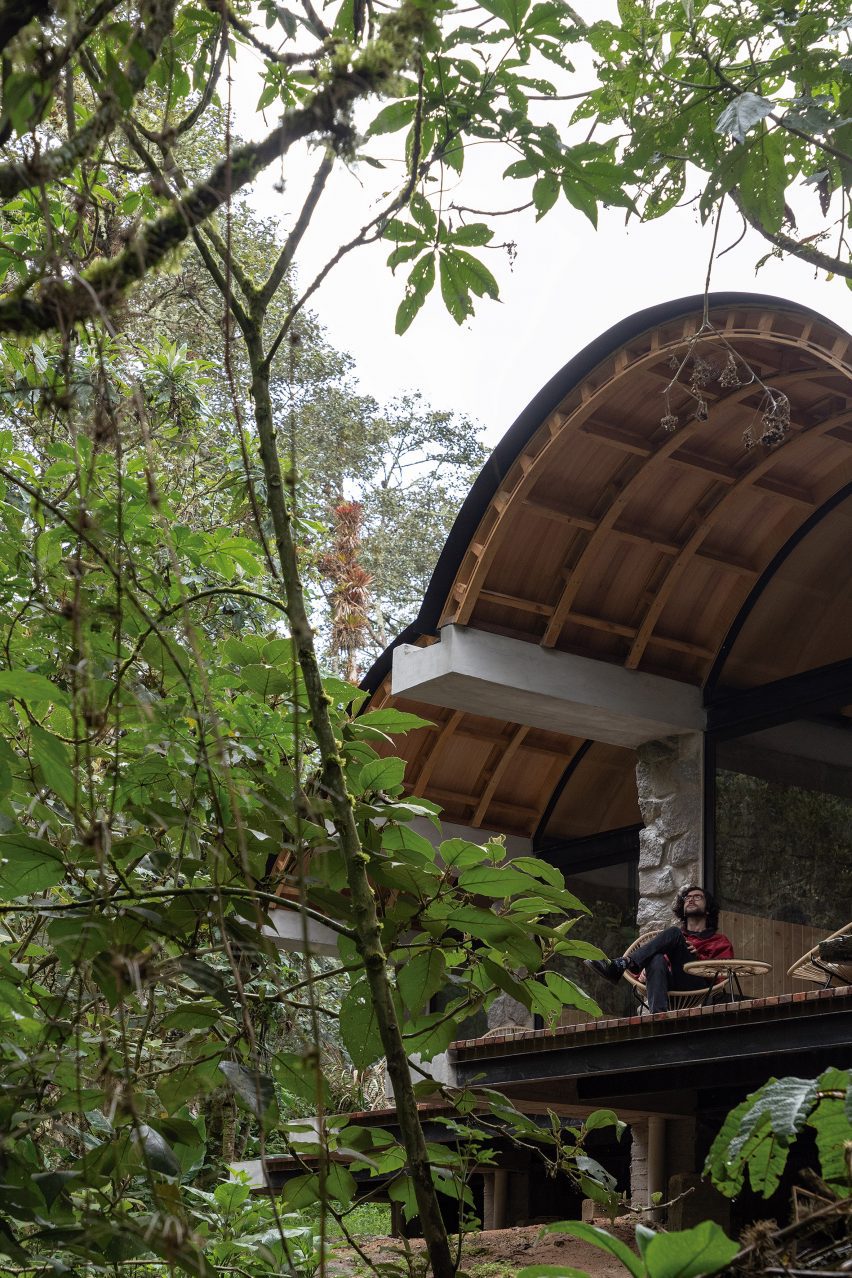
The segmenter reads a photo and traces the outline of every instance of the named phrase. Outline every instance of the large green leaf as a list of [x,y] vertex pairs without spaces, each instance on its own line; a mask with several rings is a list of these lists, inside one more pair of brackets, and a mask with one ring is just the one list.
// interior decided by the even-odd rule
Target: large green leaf
[[678,1232],[660,1233],[645,1244],[643,1254],[648,1278],[698,1278],[702,1275],[714,1274],[727,1266],[740,1249],[739,1243],[729,1238],[716,1222],[706,1221],[693,1228]]
[[229,1061],[220,1061],[219,1069],[245,1107],[257,1117],[267,1122],[274,1121],[277,1111],[273,1081],[269,1077],[254,1069],[249,1069],[237,1062]]
[[482,865],[463,870],[459,875],[458,885],[461,889],[472,894],[499,899],[505,899],[518,893],[535,891],[538,886],[527,874],[508,865],[498,866]]
[[427,1005],[429,1000],[443,985],[445,978],[445,960],[441,951],[430,947],[417,953],[400,968],[397,974],[397,983],[403,1003],[412,1013],[420,1013]]
[[63,705],[68,703],[68,694],[43,675],[25,670],[16,669],[0,671],[0,698],[13,697],[26,701],[34,705],[42,705],[49,703]]
[[547,1226],[546,1233],[566,1233],[612,1254],[627,1268],[634,1278],[645,1278],[644,1266],[638,1256],[624,1243],[611,1235],[604,1229],[580,1221],[564,1221]]
[[395,791],[400,787],[403,781],[405,770],[405,761],[391,756],[373,760],[365,765],[359,774],[358,781],[359,788],[365,792],[369,790],[380,791]]
[[833,1097],[822,1097],[807,1122],[815,1129],[821,1177],[841,1196],[848,1197],[852,1192],[852,1179],[850,1175],[847,1151],[852,1147],[852,1125],[846,1115],[844,1099]]
[[44,782],[69,806],[73,804],[75,792],[75,786],[72,768],[72,755],[69,747],[56,736],[37,725],[32,725],[31,730],[32,756],[33,762],[37,764]]
[[744,143],[746,134],[772,111],[774,103],[760,95],[748,91],[741,94],[727,105],[716,120],[716,131],[722,134],[730,134],[738,143]]
[[355,1068],[362,1071],[382,1057],[384,1051],[374,1008],[366,980],[362,979],[354,984],[341,1003],[339,1018],[340,1033]]
[[172,1177],[180,1176],[181,1172],[181,1164],[168,1143],[156,1130],[146,1124],[141,1124],[134,1134],[140,1150],[140,1154],[145,1166],[156,1172]]
[[22,833],[11,833],[0,836],[0,896],[6,900],[27,896],[43,891],[59,883],[64,877],[65,869],[61,855],[45,840]]

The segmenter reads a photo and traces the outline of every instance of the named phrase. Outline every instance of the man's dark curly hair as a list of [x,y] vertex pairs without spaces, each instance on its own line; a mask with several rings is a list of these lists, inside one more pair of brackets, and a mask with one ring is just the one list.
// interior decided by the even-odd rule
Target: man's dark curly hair
[[698,890],[704,892],[706,903],[706,928],[714,931],[718,928],[719,906],[716,900],[709,891],[698,884],[689,884],[679,889],[673,908],[673,912],[676,918],[682,923],[685,918],[685,898],[690,892]]

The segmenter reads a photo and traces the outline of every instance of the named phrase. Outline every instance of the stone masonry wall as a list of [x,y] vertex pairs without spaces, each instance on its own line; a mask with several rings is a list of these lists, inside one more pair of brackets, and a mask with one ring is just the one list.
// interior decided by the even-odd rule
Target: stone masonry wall
[[691,733],[645,743],[637,749],[637,785],[639,806],[645,827],[640,833],[638,926],[641,931],[668,926],[673,922],[671,908],[677,890],[686,883],[702,881],[703,841],[703,734]]

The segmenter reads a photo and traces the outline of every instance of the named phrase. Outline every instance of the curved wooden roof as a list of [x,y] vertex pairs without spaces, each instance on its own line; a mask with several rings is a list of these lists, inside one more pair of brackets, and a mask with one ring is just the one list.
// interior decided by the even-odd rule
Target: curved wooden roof
[[[743,434],[760,417],[761,385],[723,386],[716,377],[703,392],[709,411],[702,421],[684,384],[677,382],[670,399],[680,426],[670,434],[662,425],[664,390],[702,320],[703,298],[688,298],[639,313],[595,341],[553,378],[511,428],[476,481],[449,537],[416,622],[397,641],[431,643],[441,626],[453,622],[701,685],[748,687],[851,656],[852,580],[848,563],[852,520],[852,338],[827,319],[787,301],[748,294],[711,295],[710,320],[742,360],[791,401],[791,426],[779,448],[744,448]],[[437,723],[404,742],[413,791],[440,802],[449,820],[532,835],[548,810],[549,832],[579,838],[592,820],[601,830],[638,819],[634,792],[624,780],[634,767],[632,752],[516,725],[399,701]],[[568,768],[587,797],[602,788],[610,813],[571,803],[566,785],[552,799]],[[365,679],[375,706],[389,701],[390,649]],[[697,349],[719,363],[726,350],[715,338]]]

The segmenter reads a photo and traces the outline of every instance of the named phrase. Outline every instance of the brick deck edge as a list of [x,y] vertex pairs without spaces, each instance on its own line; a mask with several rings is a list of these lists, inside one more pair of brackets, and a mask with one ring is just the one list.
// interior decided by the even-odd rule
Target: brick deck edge
[[825,1013],[852,1009],[852,985],[832,988],[777,995],[745,1000],[736,1004],[718,1004],[695,1008],[618,1018],[605,1018],[549,1030],[518,1030],[482,1038],[454,1041],[448,1049],[453,1058],[460,1059],[543,1051],[583,1045],[592,1041],[607,1041],[679,1032],[706,1024],[709,1019],[715,1025],[737,1024],[747,1020],[783,1019],[787,1017],[811,1014],[821,1009]]

